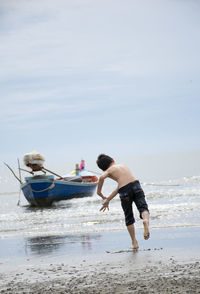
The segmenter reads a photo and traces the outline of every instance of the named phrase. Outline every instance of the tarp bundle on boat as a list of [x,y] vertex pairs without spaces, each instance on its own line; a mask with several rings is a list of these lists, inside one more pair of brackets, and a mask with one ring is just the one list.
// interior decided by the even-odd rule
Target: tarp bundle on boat
[[45,161],[45,159],[43,155],[35,151],[32,151],[32,152],[25,154],[23,158],[24,164],[28,167],[29,167],[34,171],[38,171],[42,169],[40,168],[42,168]]

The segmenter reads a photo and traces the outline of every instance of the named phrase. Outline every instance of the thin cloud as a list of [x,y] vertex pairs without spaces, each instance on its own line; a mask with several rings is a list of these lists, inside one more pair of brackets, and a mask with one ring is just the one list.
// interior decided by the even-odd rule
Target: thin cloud
[[[194,108],[198,109],[198,103],[195,99],[200,94],[199,81],[199,60],[200,42],[198,37],[200,24],[199,11],[194,1],[146,1],[119,0],[115,1],[70,0],[46,1],[33,0],[29,1],[24,0],[14,1],[0,2],[1,19],[0,42],[1,42],[0,59],[1,98],[0,103],[1,131],[6,136],[10,132],[12,136],[15,131],[21,134],[29,129],[37,129],[37,138],[43,140],[46,133],[47,140],[51,140],[50,133],[54,133],[57,140],[70,140],[71,144],[76,141],[77,131],[82,138],[87,138],[85,147],[89,149],[93,139],[105,146],[110,143],[113,147],[118,144],[120,133],[125,144],[137,146],[137,138],[143,141],[145,146],[157,147],[159,138],[163,137],[163,128],[167,135],[166,142],[177,137],[176,131],[187,128],[187,122],[182,119],[188,112],[187,102],[191,101],[194,106],[189,124],[194,134],[197,129],[199,118]],[[28,142],[34,142],[30,132],[26,132]],[[177,148],[183,148],[185,141],[177,141]],[[181,125],[173,128],[176,117]],[[164,143],[160,142],[164,149],[167,148]],[[62,134],[69,129],[66,137]],[[131,135],[134,129],[136,138]],[[199,146],[197,139],[193,144]],[[51,146],[56,145],[56,140]]]
[[[18,76],[28,74],[31,78],[37,71],[37,75],[50,76],[57,75],[59,71],[64,75],[74,72],[94,71],[101,70],[143,76],[182,70],[181,65],[183,61],[187,62],[189,56],[189,64],[194,67],[198,57],[198,51],[193,48],[193,37],[198,31],[196,15],[195,10],[191,15],[191,6],[187,25],[185,23],[185,16],[189,6],[183,5],[179,13],[170,9],[177,8],[175,4],[160,5],[156,6],[159,2],[153,0],[152,5],[148,5],[149,11],[136,2],[128,2],[130,9],[119,1],[117,7],[113,8],[112,22],[110,22],[111,5],[108,3],[108,11],[104,9],[104,0],[101,5],[96,3],[76,1],[74,5],[61,0],[53,11],[54,1],[42,2],[32,2],[20,1],[17,6],[13,1],[11,5],[4,5],[8,11],[3,21],[10,24],[10,30],[3,35],[1,45],[2,68],[1,77]],[[197,48],[200,44],[197,37],[195,44]],[[105,16],[102,24],[101,13]],[[157,8],[160,13],[155,13]]]

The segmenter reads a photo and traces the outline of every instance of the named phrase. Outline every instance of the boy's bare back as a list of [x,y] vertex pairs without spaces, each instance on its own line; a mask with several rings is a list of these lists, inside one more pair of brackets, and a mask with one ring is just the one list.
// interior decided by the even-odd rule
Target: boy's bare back
[[115,164],[114,162],[106,171],[105,173],[107,173],[107,177],[108,177],[114,180],[118,183],[118,189],[128,184],[128,183],[136,181],[136,180],[133,176],[130,170],[126,166],[119,164]]

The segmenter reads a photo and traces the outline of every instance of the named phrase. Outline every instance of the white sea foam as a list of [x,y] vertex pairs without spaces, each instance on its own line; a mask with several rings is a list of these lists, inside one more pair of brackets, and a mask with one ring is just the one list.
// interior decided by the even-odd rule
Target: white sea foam
[[[102,200],[96,195],[87,198],[73,199],[56,203],[50,208],[31,208],[21,194],[21,206],[17,206],[18,198],[18,193],[8,194],[1,193],[0,198],[1,211],[0,220],[0,238],[34,237],[41,236],[62,235],[80,233],[99,232],[103,231],[120,230],[124,228],[124,217],[119,198],[117,195],[111,202],[109,211],[101,212],[99,210],[102,204]],[[176,180],[172,180],[167,182],[157,183],[153,183],[153,185],[143,185],[150,212],[150,216],[151,226],[156,228],[175,227],[200,226],[200,176],[194,176]],[[141,229],[142,226],[137,209],[133,205],[136,222],[136,226]],[[111,184],[105,187],[105,194],[109,194],[112,190],[114,186]]]

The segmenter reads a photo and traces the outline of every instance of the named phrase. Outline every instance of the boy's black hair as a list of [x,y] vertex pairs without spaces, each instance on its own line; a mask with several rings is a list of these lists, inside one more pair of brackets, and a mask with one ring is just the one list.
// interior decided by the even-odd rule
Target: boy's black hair
[[104,154],[100,154],[97,159],[96,164],[97,162],[98,167],[104,171],[109,168],[110,164],[114,161],[113,160],[110,156]]

